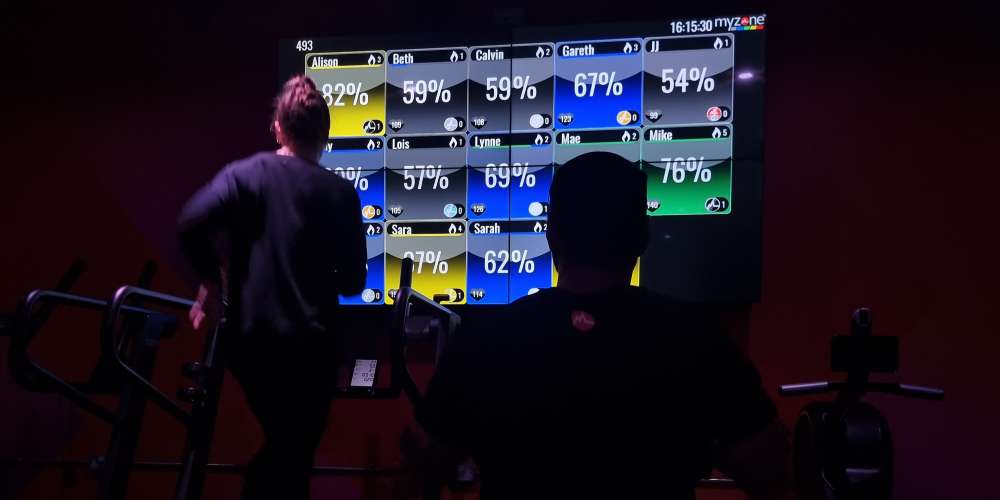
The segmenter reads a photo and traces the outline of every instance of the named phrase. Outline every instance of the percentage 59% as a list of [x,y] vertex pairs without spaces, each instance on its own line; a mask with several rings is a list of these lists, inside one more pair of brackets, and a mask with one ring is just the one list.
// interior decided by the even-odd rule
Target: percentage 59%
[[512,94],[512,90],[519,90],[519,100],[531,100],[537,98],[537,90],[536,86],[530,84],[530,75],[516,75],[512,77],[503,76],[499,77],[488,77],[486,81],[486,94],[485,96],[488,101],[505,101],[510,99]]
[[446,103],[450,102],[452,95],[451,90],[445,88],[443,78],[436,80],[404,80],[403,87],[403,104],[422,104],[428,101],[429,98],[433,98],[433,102],[438,103],[442,102]]

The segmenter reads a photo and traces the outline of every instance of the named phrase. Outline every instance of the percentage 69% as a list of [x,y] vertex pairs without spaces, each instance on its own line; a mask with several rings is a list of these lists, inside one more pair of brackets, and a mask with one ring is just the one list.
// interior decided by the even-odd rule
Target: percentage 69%
[[487,188],[491,189],[496,188],[506,189],[511,186],[511,181],[514,180],[520,188],[531,187],[535,186],[537,180],[535,174],[528,172],[528,163],[521,164],[515,161],[511,167],[506,163],[495,164],[490,162],[486,165],[484,182]]

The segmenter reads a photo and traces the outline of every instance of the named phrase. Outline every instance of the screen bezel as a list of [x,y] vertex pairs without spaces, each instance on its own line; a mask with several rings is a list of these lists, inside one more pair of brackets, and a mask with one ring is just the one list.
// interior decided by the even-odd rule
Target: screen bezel
[[[729,215],[691,215],[668,217],[651,217],[651,240],[654,246],[676,238],[713,238],[710,244],[674,246],[669,250],[671,256],[710,260],[716,258],[724,264],[717,266],[673,266],[662,272],[677,276],[700,269],[700,274],[672,281],[673,283],[698,284],[698,288],[690,287],[653,286],[647,278],[640,284],[684,301],[714,304],[743,304],[759,302],[762,288],[762,264],[764,137],[765,31],[718,31],[706,33],[731,33],[740,40],[736,45],[737,65],[733,71],[750,70],[756,78],[748,84],[734,85],[733,98],[735,114],[731,122],[735,129],[733,151],[734,173],[738,162],[743,165],[740,171],[741,181],[733,183],[734,209]],[[289,76],[301,71],[289,54],[301,54],[294,46],[297,41],[308,38],[321,48],[313,51],[391,50],[455,46],[500,45],[629,37],[686,36],[669,33],[668,25],[679,19],[666,19],[660,22],[626,22],[516,27],[508,29],[492,28],[470,32],[405,33],[285,38],[279,42],[279,84]],[[467,304],[448,304],[457,311],[503,309],[507,304]],[[735,247],[742,248],[741,259],[726,262],[726,250]],[[657,269],[655,259],[642,260],[643,269]],[[382,309],[375,305],[350,304],[350,309]],[[709,245],[716,253],[710,256],[698,255]],[[720,292],[718,283],[727,283],[725,292]]]

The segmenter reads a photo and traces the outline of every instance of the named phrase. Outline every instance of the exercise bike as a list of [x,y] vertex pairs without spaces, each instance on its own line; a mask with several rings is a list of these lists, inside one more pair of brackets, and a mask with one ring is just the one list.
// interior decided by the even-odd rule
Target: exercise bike
[[871,382],[871,373],[892,373],[898,370],[899,337],[872,336],[872,312],[866,308],[859,308],[852,314],[850,335],[833,337],[831,348],[831,370],[848,374],[846,381],[829,381],[781,385],[779,391],[782,396],[791,396],[836,393],[834,400],[810,403],[801,410],[795,426],[793,459],[797,497],[801,500],[888,500],[892,494],[894,457],[889,423],[877,408],[863,400],[867,393],[876,392],[929,400],[943,400],[944,390],[897,383]]

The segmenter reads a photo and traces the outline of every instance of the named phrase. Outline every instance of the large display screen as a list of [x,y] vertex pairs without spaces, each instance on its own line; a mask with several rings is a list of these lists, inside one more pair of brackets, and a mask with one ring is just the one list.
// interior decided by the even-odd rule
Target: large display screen
[[627,25],[525,28],[498,34],[283,39],[280,49],[281,80],[302,72],[314,80],[328,103],[331,117],[328,142],[320,164],[353,184],[360,196],[369,256],[367,286],[361,295],[341,298],[343,303],[362,305],[392,304],[403,258],[414,259],[414,288],[426,295],[448,295],[447,304],[505,304],[555,284],[558,278],[545,238],[549,185],[561,165],[589,151],[610,151],[625,157],[648,176],[647,207],[651,218],[652,242],[633,272],[632,282],[692,301],[754,301],[759,293],[765,15],[755,15]]

